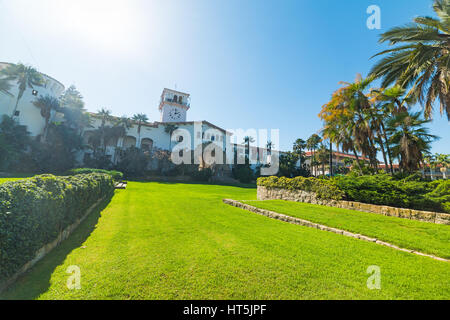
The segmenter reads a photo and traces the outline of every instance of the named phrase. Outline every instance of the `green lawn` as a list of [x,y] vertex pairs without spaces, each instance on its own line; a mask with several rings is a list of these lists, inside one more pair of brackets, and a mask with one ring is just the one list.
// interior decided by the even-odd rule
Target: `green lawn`
[[31,177],[35,175],[23,174],[18,174],[13,177],[4,178],[0,177],[0,184],[11,181],[23,180]]
[[411,249],[445,258],[450,259],[450,226],[430,223],[380,215],[376,214],[310,204],[279,200],[271,200],[269,201],[244,201],[245,203],[260,208],[273,211],[295,217],[332,227],[376,238],[396,245],[404,248]]
[[[222,203],[222,198],[243,199],[256,199],[256,190],[252,188],[190,184],[175,184],[130,182],[126,190],[119,190],[112,199],[89,217],[71,237],[38,264],[2,297],[8,299],[249,299],[450,299],[450,264],[438,261],[332,233],[286,223],[242,210]],[[371,264],[381,267],[381,290],[368,290],[366,283],[369,275],[365,272]],[[66,271],[71,264],[81,267],[81,290],[67,290],[66,283],[69,276]]]

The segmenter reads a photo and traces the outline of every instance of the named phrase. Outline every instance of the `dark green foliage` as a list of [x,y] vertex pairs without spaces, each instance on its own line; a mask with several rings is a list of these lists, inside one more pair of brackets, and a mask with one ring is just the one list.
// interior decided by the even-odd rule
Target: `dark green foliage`
[[191,177],[193,181],[202,182],[209,182],[213,174],[212,170],[209,168],[204,168],[206,169],[195,171],[194,170],[191,174]]
[[19,163],[21,158],[24,151],[30,143],[30,137],[28,132],[25,126],[20,125],[10,117],[4,115],[0,124],[0,171],[10,171],[12,167],[13,167]]
[[259,178],[257,184],[263,186],[270,188],[297,189],[317,193],[318,197],[324,199],[344,200],[354,201],[378,205],[382,205],[419,210],[443,212],[450,213],[450,181],[446,180],[442,180],[430,182],[422,181],[415,175],[410,176],[401,180],[398,180],[386,174],[359,176],[355,175],[339,176],[329,179],[307,178],[297,177],[292,179],[281,177],[277,177]]
[[249,183],[254,180],[254,174],[249,164],[236,164],[238,165],[234,166],[232,170],[234,178],[238,180],[242,183]]
[[116,167],[119,171],[123,172],[126,176],[133,177],[137,177],[141,176],[144,171],[146,170],[148,165],[150,161],[150,156],[148,155],[140,149],[135,147],[132,147],[125,150],[120,151],[119,156],[119,161]]
[[443,201],[445,196],[450,197],[450,191],[446,181],[427,182],[419,180],[416,174],[412,175],[401,180],[398,180],[386,174],[379,174],[377,175],[370,175],[357,177],[352,175],[337,177],[334,180],[337,186],[345,193],[348,200],[380,205],[386,205],[395,207],[408,208],[419,210],[446,212],[450,212],[450,210],[445,210],[446,205]]
[[31,152],[29,156],[34,164],[32,168],[28,167],[17,171],[28,171],[42,173],[62,173],[75,166],[75,153],[82,148],[82,139],[76,132],[76,131],[65,124],[57,124],[53,123],[49,125],[47,139],[45,143],[37,141],[31,144]]
[[82,175],[62,177],[50,175],[37,176],[30,179],[8,182],[0,185],[0,283],[15,273],[26,263],[32,259],[40,248],[56,239],[59,233],[82,217],[92,205],[101,199],[111,195],[114,191],[113,179],[108,175],[96,173]]
[[119,171],[113,170],[96,169],[92,168],[77,168],[68,171],[69,174],[72,175],[86,174],[93,173],[102,173],[111,175],[114,180],[121,180],[123,177],[123,173]]
[[336,186],[332,180],[326,179],[321,179],[310,177],[311,178],[299,177],[292,178],[280,177],[273,177],[262,178],[258,178],[257,185],[262,186],[269,188],[280,188],[292,190],[301,190],[309,192],[315,192],[319,198],[323,199],[327,199],[342,200],[345,194]]

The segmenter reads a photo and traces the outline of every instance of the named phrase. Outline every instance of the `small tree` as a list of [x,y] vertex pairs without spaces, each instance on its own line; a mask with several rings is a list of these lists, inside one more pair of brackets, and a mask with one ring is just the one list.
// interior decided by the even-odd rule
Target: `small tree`
[[59,100],[49,95],[45,95],[47,96],[41,96],[33,102],[34,105],[40,109],[41,116],[45,118],[45,124],[42,136],[41,137],[41,142],[45,142],[47,139],[48,130],[51,116],[53,112],[56,112],[60,107]]

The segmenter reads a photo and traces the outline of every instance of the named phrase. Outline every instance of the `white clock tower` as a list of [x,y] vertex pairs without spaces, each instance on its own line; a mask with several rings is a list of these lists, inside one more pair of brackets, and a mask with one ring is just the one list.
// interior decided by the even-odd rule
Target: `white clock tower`
[[186,114],[190,107],[190,95],[186,93],[181,92],[165,88],[161,96],[161,100],[159,108],[161,115],[161,122],[186,122]]

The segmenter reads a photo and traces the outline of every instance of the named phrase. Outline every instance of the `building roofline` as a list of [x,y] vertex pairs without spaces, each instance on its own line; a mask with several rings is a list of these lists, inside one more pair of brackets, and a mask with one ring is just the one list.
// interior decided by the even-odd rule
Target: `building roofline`
[[180,94],[185,95],[190,97],[190,94],[183,92],[167,88],[164,88],[163,90],[163,94],[165,90],[173,92]]

